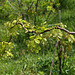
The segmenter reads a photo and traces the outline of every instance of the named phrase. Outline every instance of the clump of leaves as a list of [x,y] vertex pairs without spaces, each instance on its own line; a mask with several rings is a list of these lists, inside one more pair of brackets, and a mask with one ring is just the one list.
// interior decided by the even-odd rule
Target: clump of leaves
[[4,59],[5,57],[5,60],[8,56],[13,57],[13,53],[12,55],[11,50],[13,47],[13,43],[9,42],[11,43],[5,42],[0,42],[0,59]]

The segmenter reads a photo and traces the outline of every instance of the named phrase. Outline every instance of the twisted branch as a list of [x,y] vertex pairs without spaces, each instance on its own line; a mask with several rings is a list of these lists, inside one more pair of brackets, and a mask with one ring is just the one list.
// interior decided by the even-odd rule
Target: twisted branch
[[[42,34],[46,32],[50,31],[54,29],[59,29],[68,33],[69,34],[75,35],[75,32],[71,32],[68,30],[64,28],[62,28],[58,26],[59,27],[53,27],[50,29],[45,30],[42,32],[41,32],[37,34]],[[17,25],[20,24],[23,28],[26,32],[27,31],[27,33],[31,32],[27,30],[24,26],[22,23],[19,23],[15,25]],[[30,31],[33,33],[37,33],[36,30],[34,31]],[[9,28],[11,29],[15,27],[14,25],[13,27]]]

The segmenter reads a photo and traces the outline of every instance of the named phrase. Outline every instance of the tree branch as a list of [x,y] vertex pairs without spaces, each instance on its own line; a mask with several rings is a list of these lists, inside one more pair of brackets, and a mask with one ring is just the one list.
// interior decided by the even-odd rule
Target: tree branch
[[[54,27],[50,29],[45,30],[45,31],[39,33],[35,31],[37,30],[33,31],[30,31],[26,29],[22,23],[16,23],[16,25],[20,24],[25,31],[27,31],[27,33],[33,33],[38,34],[36,35],[42,34],[46,32],[50,31],[54,29],[59,29],[64,31],[68,33],[69,34],[70,34],[74,35],[75,33],[75,32],[71,32],[67,30],[64,28],[58,27]],[[9,41],[7,42],[10,42],[12,38],[12,36],[11,34]],[[16,26],[12,26],[10,29],[14,28]]]
[[[59,29],[68,33],[69,34],[75,35],[75,32],[71,32],[64,28],[62,28],[58,26],[59,27],[54,27],[50,29],[45,30],[42,32],[38,33],[38,34],[42,34],[46,32],[50,31],[54,29]],[[23,29],[29,33],[30,31],[27,30],[22,23],[17,23],[20,24],[23,28]],[[31,32],[33,33],[37,33],[36,30],[34,31]],[[13,27],[9,28],[11,29],[15,27],[14,25]],[[16,23],[16,25],[17,25],[17,24]]]
[[73,34],[71,35],[75,34],[75,32],[71,32],[64,28],[59,27],[55,27],[55,29],[59,29],[64,31],[68,33],[69,34]]
[[46,30],[40,33],[41,34],[45,33],[46,32],[50,31],[54,29],[59,29],[68,33],[69,34],[70,34],[74,35],[75,33],[75,32],[71,32],[64,28],[58,27],[53,27],[53,28]]

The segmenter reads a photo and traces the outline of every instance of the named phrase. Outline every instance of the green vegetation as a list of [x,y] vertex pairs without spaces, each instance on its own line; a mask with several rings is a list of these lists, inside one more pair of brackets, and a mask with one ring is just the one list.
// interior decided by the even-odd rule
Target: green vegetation
[[[40,0],[1,0],[0,3],[0,75],[50,75],[75,75],[75,37],[75,18],[74,20],[75,16],[75,0],[63,0]],[[61,17],[61,21],[59,24],[59,17]],[[67,31],[68,30],[74,33],[71,33]],[[61,13],[59,13],[59,10],[61,10]],[[58,15],[61,14],[61,16]],[[51,71],[52,69],[52,73]]]

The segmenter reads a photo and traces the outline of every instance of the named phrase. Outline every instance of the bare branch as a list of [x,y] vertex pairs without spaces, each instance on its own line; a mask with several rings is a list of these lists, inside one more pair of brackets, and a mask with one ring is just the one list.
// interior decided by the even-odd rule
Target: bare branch
[[64,53],[63,57],[63,61],[62,68],[64,67],[65,56],[64,56],[66,52],[66,47],[64,47],[64,52],[62,53]]
[[[58,54],[59,62],[59,75],[63,74],[62,73],[62,67],[61,69],[62,63],[62,57],[61,59],[62,54],[62,50],[60,42],[60,40],[58,44],[59,48]],[[61,23],[61,10],[59,10],[59,23]],[[60,26],[61,25],[57,26],[60,27]]]
[[48,15],[46,21],[48,21],[48,19],[52,11],[52,8]]
[[9,1],[10,0],[7,0],[7,1],[11,7],[15,10],[15,9],[11,4]]
[[50,71],[50,75],[51,75],[53,66],[54,61],[57,48],[58,42],[60,41],[57,40],[54,53],[52,62]]
[[[51,15],[53,8],[53,6],[52,7],[47,16],[46,22],[47,21],[48,21],[50,15]],[[54,5],[55,0],[53,1],[53,5]]]
[[37,10],[38,4],[40,0],[37,0],[37,3],[35,5],[35,9],[34,20],[34,25],[36,25],[36,18]]
[[34,0],[28,8],[27,11],[31,8],[34,2]]
[[19,6],[20,8],[20,2],[21,1],[17,0]]

